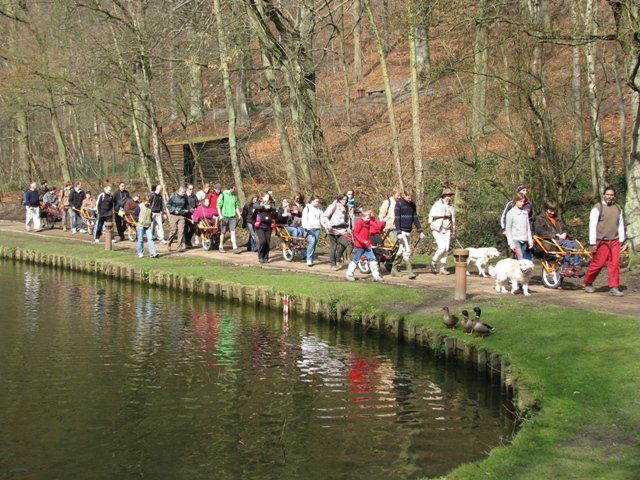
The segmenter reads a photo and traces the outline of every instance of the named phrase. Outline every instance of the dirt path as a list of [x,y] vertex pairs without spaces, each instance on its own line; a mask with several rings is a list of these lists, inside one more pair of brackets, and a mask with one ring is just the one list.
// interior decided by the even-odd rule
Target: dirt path
[[[625,295],[622,299],[608,296],[607,277],[606,269],[602,271],[595,284],[597,293],[585,294],[582,280],[574,279],[566,279],[559,289],[550,289],[543,287],[538,267],[530,285],[531,296],[527,297],[519,293],[515,296],[520,300],[536,304],[551,304],[573,308],[599,311],[623,315],[640,316],[638,297],[640,290],[640,275],[622,271],[621,277],[622,289]],[[338,271],[331,271],[326,253],[321,252],[313,267],[309,267],[298,258],[291,262],[285,262],[279,249],[272,250],[270,264],[259,265],[256,253],[243,251],[239,256],[230,252],[223,254],[216,251],[206,251],[199,247],[194,248],[182,253],[168,251],[167,246],[155,244],[161,256],[190,256],[196,258],[210,258],[233,265],[250,266],[271,270],[303,272],[337,278],[344,278],[345,267]],[[431,274],[424,263],[416,263],[414,268],[419,277],[413,280],[392,277],[383,270],[384,279],[388,284],[412,288],[424,288],[431,292],[454,293],[455,275],[444,276]],[[23,222],[4,220],[0,220],[0,235],[6,230],[40,238],[44,241],[51,237],[72,243],[77,242],[93,244],[93,238],[86,234],[72,234],[68,231],[64,233],[58,225],[55,229],[34,233],[26,233]],[[472,266],[472,275],[467,276],[467,300],[475,302],[488,301],[508,294],[496,294],[494,281],[490,278],[479,277]],[[437,313],[445,303],[450,305],[453,301],[449,295],[438,302],[414,306],[413,313]],[[113,244],[113,250],[127,250],[135,255],[135,243],[128,241]],[[356,281],[368,283],[372,282],[371,276],[356,271]],[[105,248],[102,243],[95,248]]]

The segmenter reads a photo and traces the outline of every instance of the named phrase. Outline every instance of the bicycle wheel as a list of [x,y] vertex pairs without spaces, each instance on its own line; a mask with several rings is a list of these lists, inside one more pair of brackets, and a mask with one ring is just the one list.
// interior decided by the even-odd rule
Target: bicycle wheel
[[53,216],[49,216],[49,214],[46,218],[46,223],[47,229],[53,229],[55,224],[55,217]]
[[294,250],[293,249],[289,247],[288,243],[283,241],[282,244],[282,251],[283,257],[285,261],[289,262],[293,261],[295,254]]
[[364,274],[369,274],[371,270],[369,262],[366,258],[362,257],[361,257],[358,262],[358,269]]
[[[211,250],[212,247],[214,242],[212,238],[204,235],[202,235],[201,242],[202,248],[207,251]],[[196,237],[199,238],[200,240],[200,237]]]
[[558,267],[549,273],[543,266],[542,269],[542,280],[545,287],[549,288],[554,289],[558,288],[561,284],[564,277],[561,271],[561,268]]

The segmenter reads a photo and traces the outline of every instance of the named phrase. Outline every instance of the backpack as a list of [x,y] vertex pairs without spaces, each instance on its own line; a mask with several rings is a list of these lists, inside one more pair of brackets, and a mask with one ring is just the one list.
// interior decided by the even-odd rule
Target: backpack
[[29,190],[30,189],[25,189],[22,194],[21,205],[27,206],[27,194]]

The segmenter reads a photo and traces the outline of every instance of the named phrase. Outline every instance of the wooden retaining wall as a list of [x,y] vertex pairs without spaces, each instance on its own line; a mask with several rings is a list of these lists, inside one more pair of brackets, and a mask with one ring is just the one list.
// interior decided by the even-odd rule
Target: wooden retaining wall
[[[511,398],[516,399],[516,410],[523,411],[531,403],[517,386],[517,381],[510,372],[510,366],[501,356],[493,354],[484,348],[468,343],[462,338],[445,336],[428,328],[410,323],[401,315],[382,312],[361,314],[350,308],[342,302],[333,303],[308,297],[292,296],[289,300],[289,315],[312,315],[323,320],[340,324],[359,324],[376,330],[381,334],[396,336],[398,342],[414,344],[445,358],[449,362],[456,363],[476,372],[478,376],[501,386]],[[46,254],[12,247],[0,247],[0,257],[26,263],[36,264],[106,277],[118,278],[122,281],[131,282],[206,296],[219,300],[235,302],[278,310],[282,310],[284,295],[270,287],[246,286],[223,281],[207,280],[197,277],[179,275],[143,267],[135,267],[114,263],[80,259],[70,256]]]

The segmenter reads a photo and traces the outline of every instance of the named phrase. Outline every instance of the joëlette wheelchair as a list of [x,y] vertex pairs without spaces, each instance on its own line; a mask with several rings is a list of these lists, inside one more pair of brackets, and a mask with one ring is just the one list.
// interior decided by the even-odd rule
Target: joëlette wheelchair
[[554,238],[535,235],[533,235],[534,243],[533,253],[536,258],[540,259],[542,267],[542,280],[545,287],[554,289],[559,287],[564,279],[562,268],[566,254],[584,256],[591,260],[592,255],[577,238],[566,238],[577,242],[580,247],[574,249],[562,246]]
[[301,251],[306,250],[306,237],[302,237],[292,236],[286,225],[275,223],[275,235],[281,240],[282,254],[285,261],[289,262],[293,261],[296,254],[301,256]]

